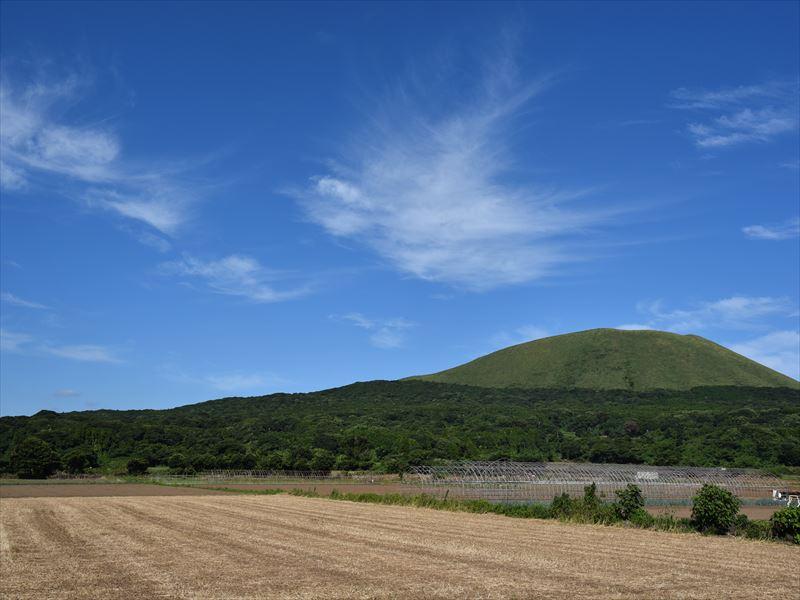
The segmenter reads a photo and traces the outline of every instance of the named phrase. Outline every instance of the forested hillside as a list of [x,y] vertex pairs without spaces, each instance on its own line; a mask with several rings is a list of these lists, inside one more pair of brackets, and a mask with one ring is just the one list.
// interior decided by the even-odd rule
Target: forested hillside
[[31,417],[0,418],[0,468],[9,473],[31,445],[46,449],[63,468],[82,470],[94,464],[123,469],[129,458],[141,457],[150,465],[168,465],[175,469],[241,468],[298,469],[371,469],[398,471],[409,465],[448,459],[584,460],[602,462],[758,467],[800,466],[800,394],[790,388],[698,388],[687,391],[623,391],[488,389],[419,381],[375,381],[307,394],[280,394],[248,398],[229,398],[167,410],[55,412],[43,411]]

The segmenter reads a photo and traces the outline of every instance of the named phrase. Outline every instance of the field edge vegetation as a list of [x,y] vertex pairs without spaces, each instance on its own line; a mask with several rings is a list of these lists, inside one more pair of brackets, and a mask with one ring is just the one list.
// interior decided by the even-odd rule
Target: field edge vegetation
[[[565,493],[554,498],[550,504],[536,502],[505,504],[473,499],[440,498],[425,493],[412,495],[396,493],[383,494],[367,492],[355,493],[333,490],[327,495],[312,490],[296,488],[288,490],[279,488],[255,489],[234,488],[222,486],[190,486],[245,495],[275,495],[286,494],[295,496],[384,505],[401,506],[458,512],[498,515],[515,518],[556,519],[563,522],[629,527],[661,531],[715,535],[729,535],[757,540],[800,544],[800,507],[789,507],[779,510],[768,520],[749,519],[746,515],[739,513],[740,501],[727,490],[713,485],[704,485],[693,499],[692,518],[678,518],[670,514],[652,515],[644,509],[645,499],[639,487],[631,484],[616,493],[617,501],[605,502],[596,495],[596,485],[585,486],[583,498],[574,498]],[[175,487],[184,487],[180,484],[160,484]]]

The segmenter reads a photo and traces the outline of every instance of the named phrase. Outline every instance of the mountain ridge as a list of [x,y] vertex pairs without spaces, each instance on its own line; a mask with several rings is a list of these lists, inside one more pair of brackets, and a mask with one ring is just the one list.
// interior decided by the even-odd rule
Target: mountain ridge
[[599,328],[542,338],[501,349],[458,366],[435,373],[406,378],[493,388],[627,389],[640,391],[660,389],[683,390],[708,386],[800,387],[798,381],[700,336],[650,330],[624,330]]

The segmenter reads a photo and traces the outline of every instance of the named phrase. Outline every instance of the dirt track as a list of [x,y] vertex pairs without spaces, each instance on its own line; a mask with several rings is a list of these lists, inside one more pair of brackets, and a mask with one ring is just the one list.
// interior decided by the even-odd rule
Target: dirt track
[[114,497],[137,496],[182,496],[215,495],[227,494],[225,492],[198,488],[184,487],[173,487],[157,485],[133,483],[129,484],[124,483],[116,484],[74,483],[76,484],[28,484],[0,485],[0,498],[74,497]]
[[474,598],[478,597],[619,598],[724,598],[797,597],[800,591],[796,568],[800,560],[800,548],[771,543],[542,521],[375,505],[281,496],[252,496],[25,498],[0,500],[0,596],[11,598],[141,598],[164,597],[221,598],[279,597],[296,598]]

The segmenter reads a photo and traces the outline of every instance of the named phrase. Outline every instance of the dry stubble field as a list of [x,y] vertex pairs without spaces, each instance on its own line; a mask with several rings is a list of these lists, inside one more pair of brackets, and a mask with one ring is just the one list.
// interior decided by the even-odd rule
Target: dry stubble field
[[799,597],[800,548],[780,544],[596,526],[587,526],[390,506],[381,506],[289,496],[249,496],[227,495],[167,496],[0,498],[0,595],[5,598],[139,598],[170,597],[217,598],[285,597],[290,598],[495,598],[738,598]]

